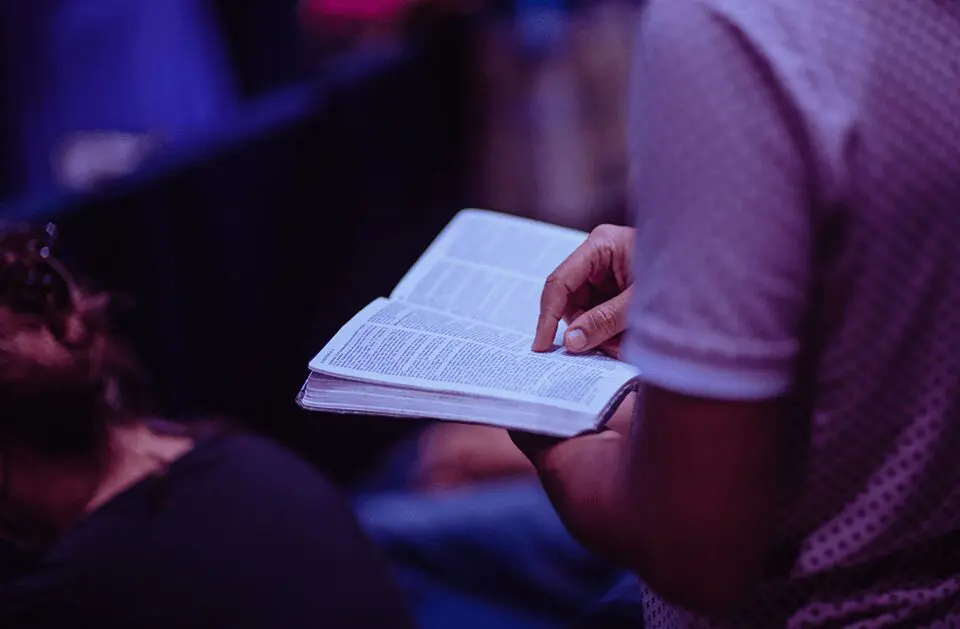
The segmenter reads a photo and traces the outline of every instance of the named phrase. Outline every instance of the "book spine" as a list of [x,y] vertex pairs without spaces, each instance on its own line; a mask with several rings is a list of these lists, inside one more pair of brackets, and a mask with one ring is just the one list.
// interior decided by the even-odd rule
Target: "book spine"
[[639,394],[642,385],[642,381],[638,375],[630,379],[614,394],[601,411],[597,418],[596,429],[598,432],[603,430],[625,399],[630,395],[635,393]]

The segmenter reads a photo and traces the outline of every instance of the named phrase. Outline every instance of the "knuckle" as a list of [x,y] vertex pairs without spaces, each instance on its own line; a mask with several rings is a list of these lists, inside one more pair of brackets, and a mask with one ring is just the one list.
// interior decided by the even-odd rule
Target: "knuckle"
[[546,278],[541,296],[542,301],[548,301],[554,297],[561,285],[560,280],[554,272]]
[[611,237],[616,232],[617,228],[616,226],[609,224],[601,224],[592,230],[590,236],[600,239],[606,239]]
[[555,305],[554,302],[563,301],[565,293],[564,285],[561,277],[556,270],[549,275],[545,281],[541,296],[541,309],[549,309]]
[[615,312],[609,308],[597,308],[592,314],[592,321],[597,331],[605,335],[612,336],[617,333],[617,317]]
[[633,243],[634,229],[628,226],[608,224],[602,224],[594,229],[590,234],[590,238],[595,241],[600,241],[608,243],[612,246],[617,247],[629,246]]

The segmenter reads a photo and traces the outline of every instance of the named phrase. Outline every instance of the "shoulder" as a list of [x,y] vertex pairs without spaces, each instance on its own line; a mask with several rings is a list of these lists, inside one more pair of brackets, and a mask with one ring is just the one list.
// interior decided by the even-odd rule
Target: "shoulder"
[[320,496],[340,503],[340,491],[320,470],[289,448],[271,438],[236,430],[227,430],[199,440],[193,452],[170,470],[170,482],[176,491],[193,493],[193,489],[213,492],[217,485],[229,486],[230,492],[216,495],[221,498],[249,502],[257,501],[264,506],[286,500],[299,500],[312,496]]
[[846,0],[762,0],[650,0],[640,18],[641,51],[650,43],[676,42],[679,49],[709,51],[732,41],[736,42],[745,53],[759,56],[761,62],[787,83],[805,81],[804,87],[820,92],[829,89],[838,89],[843,86],[826,77],[856,72],[870,56],[856,51],[871,50],[877,45],[877,34],[871,25],[875,20],[875,14],[864,7],[864,3]]
[[[704,18],[708,18],[720,24],[733,27],[761,41],[774,45],[804,46],[815,45],[818,40],[846,30],[859,29],[867,25],[875,11],[870,9],[869,5],[855,0],[808,0],[801,2],[793,0],[696,0],[649,0],[642,12],[642,21],[679,24],[695,24]],[[865,30],[859,35],[870,35]]]
[[[650,0],[640,19],[635,61],[638,68],[649,67],[651,73],[635,72],[634,98],[644,90],[656,88],[657,73],[674,75],[674,80],[707,86],[711,92],[703,95],[710,107],[722,109],[727,116],[753,117],[750,95],[760,91],[772,95],[768,107],[776,107],[776,115],[786,121],[792,134],[800,138],[802,151],[825,202],[842,196],[846,180],[845,152],[851,139],[858,131],[877,48],[883,42],[872,25],[876,17],[863,2],[841,0]],[[633,111],[634,118],[643,117],[643,111]]]
[[[44,619],[62,608],[100,618],[118,619],[117,626],[151,626],[144,617],[157,605],[171,622],[165,626],[182,626],[185,617],[199,620],[232,618],[231,627],[266,627],[264,620],[295,609],[305,619],[323,624],[324,619],[375,616],[379,622],[363,626],[394,626],[384,614],[397,615],[404,609],[386,576],[380,557],[364,535],[346,499],[336,487],[309,464],[269,439],[246,434],[229,433],[199,441],[195,449],[171,466],[166,476],[151,479],[94,513],[67,535],[36,569],[0,593],[0,626],[32,626],[22,620],[40,614]],[[343,597],[318,597],[334,574],[344,593]],[[380,605],[365,604],[362,592],[379,597]],[[4,625],[4,612],[14,621]]]

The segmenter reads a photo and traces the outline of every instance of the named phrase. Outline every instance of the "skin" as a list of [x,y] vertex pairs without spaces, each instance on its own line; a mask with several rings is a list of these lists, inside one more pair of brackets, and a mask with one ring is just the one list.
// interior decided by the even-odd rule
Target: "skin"
[[[702,398],[647,385],[635,409],[629,432],[611,430],[561,442],[513,432],[513,440],[535,466],[545,489],[570,532],[590,550],[632,569],[662,597],[685,608],[709,614],[726,612],[741,602],[761,574],[772,539],[776,511],[780,453],[780,401],[725,401]],[[618,341],[625,327],[632,281],[628,273],[634,231],[630,228],[605,226],[594,231],[583,245],[560,266],[545,284],[534,350],[549,350],[561,317],[572,322],[564,340],[569,351],[582,351]],[[570,342],[575,330],[581,330],[587,342],[574,345]]]
[[630,274],[634,232],[632,228],[608,225],[602,225],[594,230],[583,244],[579,247],[547,278],[541,299],[541,308],[533,349],[537,351],[547,351],[552,347],[560,319],[569,323],[564,339],[565,348],[576,353],[599,349],[619,358],[620,339],[626,326],[626,315],[632,293],[633,279]]
[[143,424],[111,428],[103,451],[91,454],[86,459],[67,461],[53,461],[24,448],[12,448],[3,455],[5,459],[0,476],[0,485],[3,489],[3,503],[0,507],[0,537],[26,547],[41,549],[51,546],[83,516],[97,509],[113,497],[174,461],[194,447],[192,438],[156,434]]
[[[581,352],[598,349],[618,359],[621,334],[626,324],[625,313],[631,295],[630,258],[634,230],[630,228],[605,225],[596,229],[586,244],[581,247],[550,276],[544,291],[544,301],[534,348],[543,352],[552,346],[558,323],[562,318],[570,324],[565,337],[569,351]],[[524,475],[534,472],[529,462],[513,447],[504,431],[489,427],[442,423],[428,429],[420,443],[420,488],[427,490],[444,490],[479,481]],[[584,345],[573,346],[578,337],[584,339]],[[624,413],[620,412],[618,421],[624,423]]]
[[[532,476],[535,471],[529,460],[516,448],[505,430],[481,425],[446,423],[441,422],[427,429],[420,440],[417,481],[420,490],[440,492],[484,481]],[[607,427],[624,435],[628,434],[634,408],[633,395],[626,399],[608,422]]]
[[525,476],[532,476],[534,470],[530,463],[514,446],[505,430],[484,426],[467,424],[439,423],[427,429],[421,438],[419,443],[417,483],[420,488],[427,491],[443,491],[482,481]]

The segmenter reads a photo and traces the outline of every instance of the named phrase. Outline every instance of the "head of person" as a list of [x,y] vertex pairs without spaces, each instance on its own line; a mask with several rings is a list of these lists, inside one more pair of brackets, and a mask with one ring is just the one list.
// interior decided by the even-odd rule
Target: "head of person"
[[107,322],[108,295],[87,292],[56,257],[56,230],[51,224],[44,227],[0,223],[0,537],[22,545],[41,548],[54,542],[83,513],[111,461],[111,431],[136,421],[132,398],[141,384],[140,370],[129,352],[113,337]]

